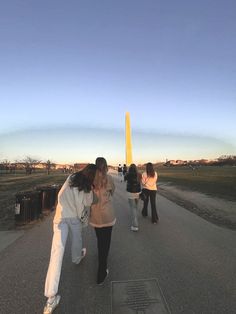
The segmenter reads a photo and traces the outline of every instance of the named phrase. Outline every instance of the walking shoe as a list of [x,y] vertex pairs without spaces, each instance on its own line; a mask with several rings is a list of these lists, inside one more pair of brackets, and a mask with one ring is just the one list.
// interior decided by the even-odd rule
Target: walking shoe
[[56,295],[53,300],[52,302],[47,301],[45,306],[44,309],[43,314],[49,314],[53,313],[54,310],[58,305],[60,301],[60,298],[62,298],[58,295]]
[[139,230],[139,228],[134,226],[131,226],[131,231],[135,231],[135,232]]
[[105,277],[101,278],[103,279],[99,278],[98,277],[97,284],[100,285],[104,285],[102,284],[106,281],[105,280],[107,277],[109,273],[109,271],[107,268],[106,271]]
[[144,218],[148,216],[147,215],[142,209],[142,215]]
[[83,248],[81,251],[81,259],[80,262],[86,255],[86,248]]
[[86,255],[86,248],[83,248],[81,251],[81,256],[75,261],[72,262],[76,264],[76,265],[80,264],[80,263]]

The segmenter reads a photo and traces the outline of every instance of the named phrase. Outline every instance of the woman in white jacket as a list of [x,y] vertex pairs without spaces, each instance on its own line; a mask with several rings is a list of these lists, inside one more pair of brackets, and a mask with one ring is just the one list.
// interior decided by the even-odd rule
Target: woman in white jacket
[[50,261],[46,278],[45,287],[45,295],[48,299],[44,309],[44,314],[51,314],[60,301],[60,296],[57,295],[65,247],[68,235],[70,232],[72,244],[71,247],[72,262],[78,265],[86,253],[86,249],[82,247],[82,225],[80,220],[83,209],[91,205],[93,201],[93,197],[92,186],[96,171],[96,164],[88,164],[82,171],[75,173],[68,177],[58,194],[58,202],[55,215],[53,222],[53,229],[54,233],[53,236]]

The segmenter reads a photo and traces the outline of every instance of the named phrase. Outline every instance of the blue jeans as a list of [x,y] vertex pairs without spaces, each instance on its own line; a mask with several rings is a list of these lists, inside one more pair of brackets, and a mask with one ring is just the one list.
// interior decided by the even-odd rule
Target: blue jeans
[[130,208],[131,216],[131,226],[136,227],[138,227],[138,203],[139,199],[137,198],[135,199],[128,199],[129,204]]

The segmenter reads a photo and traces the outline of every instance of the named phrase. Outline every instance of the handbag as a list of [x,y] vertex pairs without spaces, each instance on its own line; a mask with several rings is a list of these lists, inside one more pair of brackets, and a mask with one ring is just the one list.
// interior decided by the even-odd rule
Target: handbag
[[[84,206],[84,209],[83,209],[81,214],[79,218],[81,222],[83,227],[84,227],[88,226],[91,209],[91,206]],[[93,196],[93,200],[91,205],[99,203],[98,202],[98,198],[95,192],[93,191],[92,190]]]
[[[88,225],[90,213],[90,206],[83,206],[83,209],[80,215],[77,211],[77,217],[80,221],[82,225],[82,227],[87,227]],[[74,198],[74,202],[76,202],[74,194],[73,193]],[[77,191],[76,191],[77,193],[79,192]]]
[[90,206],[85,206],[81,214],[80,218],[79,218],[83,226],[87,226],[89,221],[90,211]]
[[143,188],[140,194],[139,193],[139,198],[143,201],[147,200],[147,196],[148,198],[146,191],[147,190]]

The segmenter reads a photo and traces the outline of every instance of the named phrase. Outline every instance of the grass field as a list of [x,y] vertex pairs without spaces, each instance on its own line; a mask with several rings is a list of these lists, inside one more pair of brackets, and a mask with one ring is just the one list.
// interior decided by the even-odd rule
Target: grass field
[[22,191],[26,191],[33,190],[37,186],[44,186],[56,184],[62,184],[65,180],[68,175],[61,172],[55,172],[49,175],[45,173],[39,172],[41,173],[36,173],[29,175],[25,175],[24,173],[12,174],[1,174],[0,177],[0,230],[13,228],[14,220],[14,214],[15,194]]
[[[167,183],[177,186],[181,188],[199,192],[224,199],[236,201],[236,167],[211,167],[203,166],[197,169],[193,170],[188,167],[167,167],[161,166],[156,169],[159,176],[158,184]],[[61,172],[54,172],[48,175],[44,172],[39,172],[29,175],[25,175],[23,171],[22,173],[12,174],[0,174],[0,230],[12,228],[14,223],[14,213],[15,195],[17,192],[31,190],[40,185],[62,184],[68,175]]]
[[162,166],[157,168],[157,170],[159,177],[159,184],[169,182],[169,183],[189,190],[201,192],[210,195],[229,200],[236,201],[236,167],[229,167],[227,166],[223,167],[203,166],[193,170],[188,167],[166,167]]
[[1,175],[0,178],[0,193],[6,191],[4,192],[10,191],[14,193],[21,191],[30,190],[39,185],[44,185],[59,184],[63,183],[68,175],[61,172],[53,172],[53,173],[49,175],[39,172],[41,173],[30,174],[32,175],[19,174],[15,174]]

